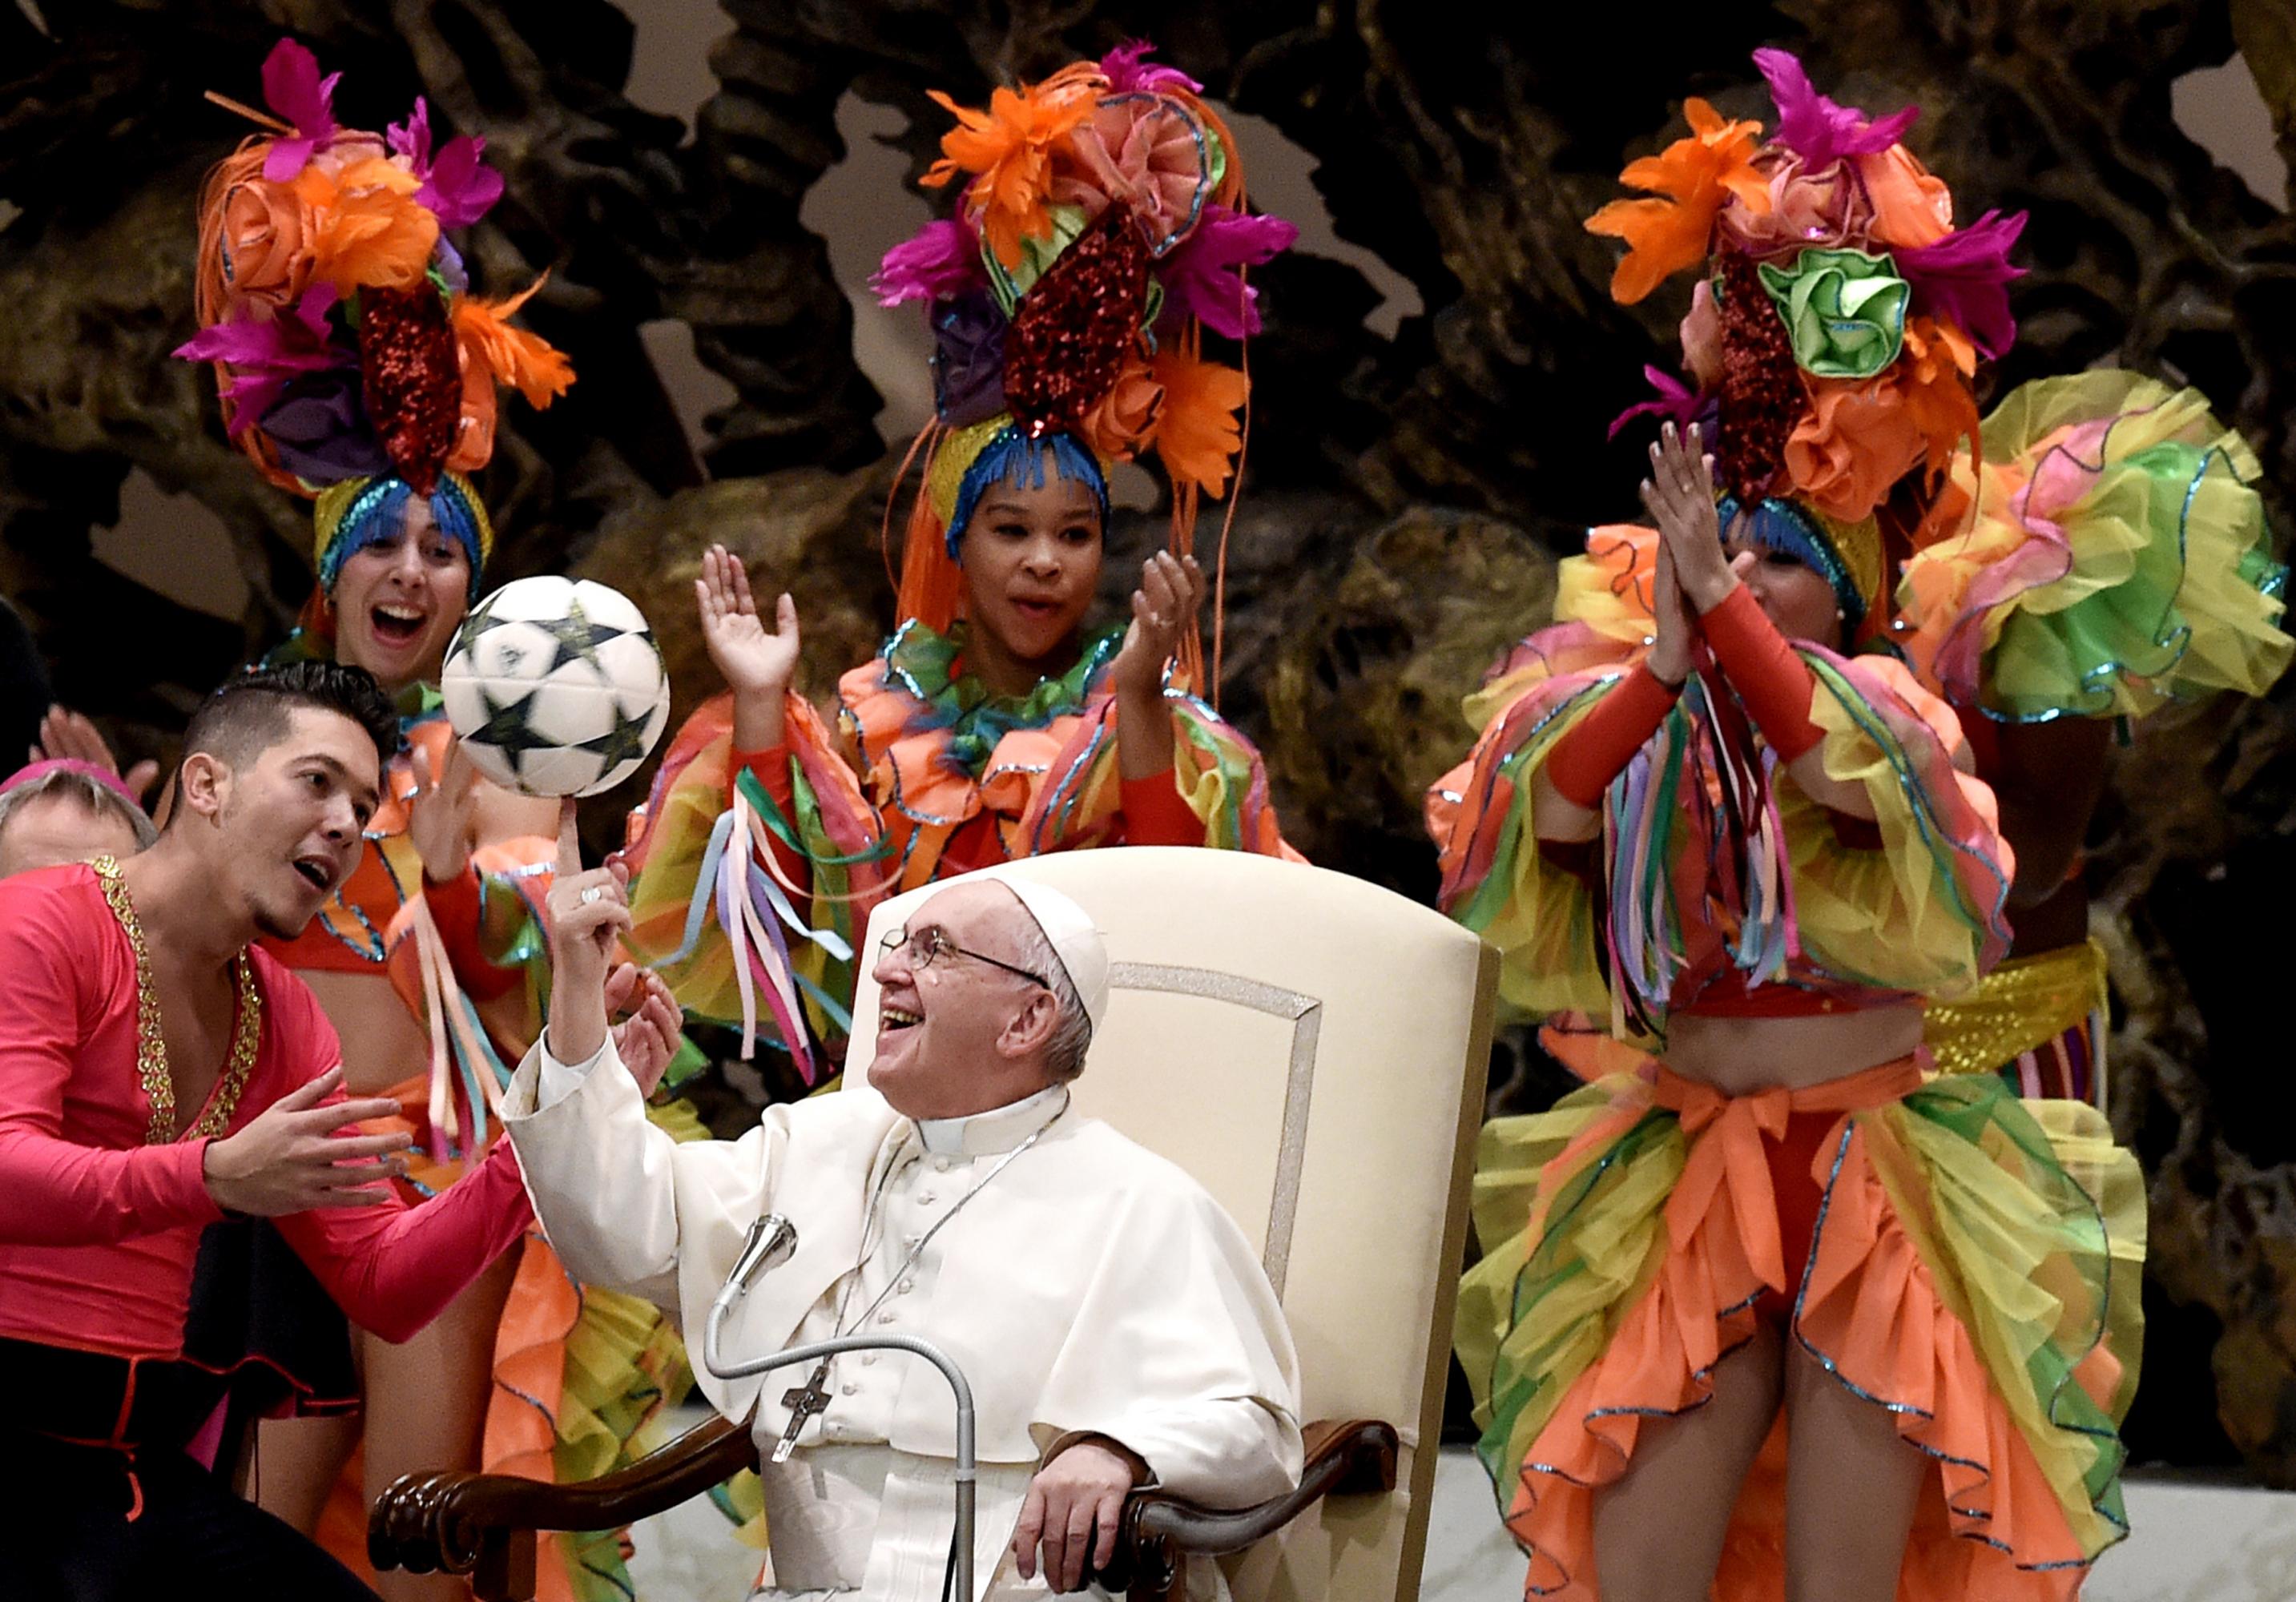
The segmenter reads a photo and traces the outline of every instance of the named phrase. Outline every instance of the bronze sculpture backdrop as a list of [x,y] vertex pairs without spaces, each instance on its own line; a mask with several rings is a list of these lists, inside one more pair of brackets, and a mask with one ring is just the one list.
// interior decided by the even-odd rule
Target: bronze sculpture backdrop
[[[0,580],[31,620],[66,699],[96,714],[135,755],[161,753],[200,691],[284,632],[309,586],[308,509],[263,486],[222,439],[207,372],[167,356],[191,331],[192,199],[201,174],[242,131],[201,97],[210,86],[248,99],[261,54],[287,29],[348,74],[337,105],[348,123],[375,127],[420,91],[451,132],[483,134],[509,192],[471,243],[482,284],[553,271],[528,320],[573,357],[583,381],[547,414],[509,409],[484,489],[502,535],[493,578],[565,567],[627,590],[662,626],[684,710],[709,674],[685,615],[701,545],[724,538],[803,609],[810,688],[870,652],[892,602],[876,535],[893,469],[873,423],[879,400],[851,356],[851,313],[799,207],[843,151],[834,118],[848,91],[906,117],[901,145],[920,172],[944,124],[927,87],[977,101],[991,84],[1144,33],[1232,107],[1267,119],[1313,155],[1333,225],[1415,284],[1426,309],[1386,339],[1361,326],[1377,296],[1352,267],[1300,255],[1267,272],[1246,497],[1234,533],[1224,706],[1267,749],[1288,832],[1316,859],[1426,898],[1434,882],[1417,797],[1468,740],[1456,706],[1498,646],[1543,619],[1554,562],[1585,523],[1629,514],[1636,460],[1601,437],[1683,308],[1665,293],[1628,312],[1603,294],[1613,250],[1577,225],[1614,190],[1621,159],[1656,148],[1686,92],[1743,117],[1767,111],[1746,53],[1766,41],[1801,52],[1820,85],[1877,111],[1921,103],[1913,144],[1968,202],[2031,210],[2013,301],[2023,329],[1999,384],[2106,360],[2202,386],[2258,447],[2284,524],[2296,479],[2296,217],[2260,202],[2177,127],[2170,82],[2243,52],[2296,159],[2296,13],[2281,0],[1801,0],[1580,18],[1469,38],[1447,11],[1380,4],[848,4],[723,0],[730,27],[694,138],[627,99],[632,25],[608,0],[49,0],[43,17],[0,4]],[[2260,1478],[2296,1487],[2296,1126],[2276,1116],[2289,1050],[2274,914],[2296,903],[2296,687],[2269,699],[2158,716],[2120,756],[2088,867],[2116,982],[2113,1116],[2152,1175],[2153,1337],[2132,1445],[2184,1461],[2238,1454]],[[90,552],[134,468],[223,517],[251,596],[237,629],[125,580]],[[737,390],[697,460],[636,331],[661,317],[689,323],[701,360]],[[1493,1097],[1521,1105],[1554,1086],[1520,1037],[1503,1048]]]

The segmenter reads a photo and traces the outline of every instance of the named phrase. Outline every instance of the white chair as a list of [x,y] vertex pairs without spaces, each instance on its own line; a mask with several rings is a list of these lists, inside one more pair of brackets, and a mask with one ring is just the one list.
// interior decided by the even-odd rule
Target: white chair
[[[1260,1249],[1300,1352],[1307,1418],[1336,1426],[1310,1432],[1310,1483],[1301,1496],[1248,1515],[1210,1515],[1136,1492],[1112,1581],[1128,1580],[1136,1595],[1175,1593],[1189,1552],[1218,1554],[1238,1602],[1415,1602],[1423,1561],[1475,1132],[1480,1124],[1496,969],[1495,952],[1439,914],[1358,879],[1261,856],[1198,849],[1134,847],[1070,853],[1029,860],[1008,869],[1062,889],[1088,909],[1106,936],[1113,964],[1111,1007],[1076,1089],[1077,1106],[1182,1166],[1210,1189]],[[409,1476],[377,1503],[370,1527],[375,1558],[478,1573],[481,1598],[522,1597],[535,1528],[609,1528],[672,1505],[746,1462],[750,1445],[740,1425],[719,1420],[629,1469],[588,1486],[553,1487],[464,1475]],[[865,960],[849,1062],[865,1066],[873,1055],[877,996]],[[887,901],[872,914],[867,952],[904,921],[931,888]]]

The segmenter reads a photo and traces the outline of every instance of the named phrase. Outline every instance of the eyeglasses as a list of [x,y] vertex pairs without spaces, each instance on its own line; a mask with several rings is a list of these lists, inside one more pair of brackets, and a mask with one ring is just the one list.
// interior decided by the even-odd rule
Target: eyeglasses
[[959,956],[972,959],[1027,980],[1041,988],[1052,989],[1043,976],[957,944],[938,928],[929,927],[914,932],[898,928],[888,932],[880,943],[883,954],[889,957],[906,950],[906,960],[913,969],[921,973],[946,956]]

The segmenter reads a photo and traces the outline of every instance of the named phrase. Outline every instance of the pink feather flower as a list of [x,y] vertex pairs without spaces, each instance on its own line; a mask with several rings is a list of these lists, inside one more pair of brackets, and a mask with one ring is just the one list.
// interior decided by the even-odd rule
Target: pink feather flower
[[1181,90],[1193,94],[1201,93],[1202,86],[1179,69],[1161,65],[1149,65],[1144,59],[1157,49],[1153,44],[1143,39],[1127,42],[1108,53],[1100,62],[1101,74],[1108,80],[1110,93],[1116,94]]
[[1911,287],[1911,311],[1960,327],[1988,359],[1997,359],[2013,345],[2016,325],[2009,307],[2007,284],[2026,272],[2006,259],[2027,220],[2027,214],[1988,211],[1972,225],[1919,248],[1898,247],[1890,252],[1898,274]]
[[477,135],[456,137],[438,150],[434,159],[427,101],[419,96],[406,122],[390,127],[388,135],[390,149],[406,159],[413,174],[422,182],[414,199],[434,213],[443,229],[474,225],[500,200],[505,186],[501,174],[483,165],[484,138]]
[[1215,202],[1207,204],[1197,227],[1156,266],[1156,275],[1164,290],[1164,315],[1180,320],[1193,315],[1207,328],[1231,339],[1259,332],[1261,323],[1255,290],[1244,282],[1241,268],[1264,264],[1296,242],[1299,229],[1281,217],[1240,214]]
[[1799,59],[1790,52],[1775,49],[1755,50],[1752,59],[1767,81],[1779,115],[1775,140],[1800,153],[1808,170],[1822,170],[1846,156],[1877,153],[1898,143],[1918,116],[1918,108],[1909,108],[1878,120],[1869,119],[1861,110],[1841,105],[1814,89]]
[[330,313],[339,298],[332,285],[322,282],[308,289],[297,303],[266,317],[254,306],[242,307],[241,315],[203,330],[172,353],[180,359],[222,362],[229,371],[230,381],[220,393],[229,417],[227,432],[234,438],[254,425],[294,378],[351,362],[351,353],[335,342]]
[[293,127],[293,135],[275,137],[265,159],[264,176],[274,183],[291,183],[315,154],[332,141],[338,130],[332,110],[332,94],[341,74],[320,77],[315,55],[291,37],[283,37],[267,56],[260,70],[265,99],[270,110]]
[[912,300],[931,302],[953,298],[987,283],[977,236],[963,219],[945,219],[930,222],[914,237],[889,249],[869,283],[880,305],[890,308]]

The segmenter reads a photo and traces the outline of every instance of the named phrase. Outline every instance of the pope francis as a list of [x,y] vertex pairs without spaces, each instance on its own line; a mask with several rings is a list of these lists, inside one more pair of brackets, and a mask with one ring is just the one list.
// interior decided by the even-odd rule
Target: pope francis
[[[1297,1360],[1273,1289],[1242,1234],[1193,1180],[1103,1124],[1070,1111],[1069,1090],[1107,1005],[1109,958],[1088,914],[1059,892],[992,870],[959,879],[931,897],[876,954],[881,1034],[866,1085],[770,1108],[741,1140],[679,1145],[645,1120],[642,1088],[609,1034],[603,980],[627,914],[620,867],[580,872],[569,839],[549,903],[555,970],[548,1030],[516,1073],[504,1109],[540,1221],[571,1275],[678,1309],[690,1351],[702,1351],[702,1322],[754,1220],[770,1211],[795,1224],[795,1252],[760,1279],[725,1329],[723,1351],[738,1359],[865,1330],[924,1337],[953,1356],[976,1393],[979,1467],[976,1571],[985,1598],[1073,1590],[1111,1557],[1124,1494],[1146,1483],[1214,1506],[1245,1506],[1290,1491],[1301,1471]],[[886,1602],[939,1602],[953,1532],[954,1412],[946,1382],[922,1358],[855,1352],[757,1379],[699,1382],[726,1417],[755,1413],[775,1592]],[[1190,1570],[1217,1587],[1213,1565]]]

